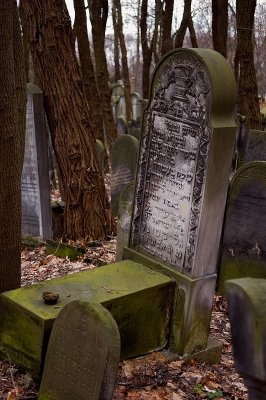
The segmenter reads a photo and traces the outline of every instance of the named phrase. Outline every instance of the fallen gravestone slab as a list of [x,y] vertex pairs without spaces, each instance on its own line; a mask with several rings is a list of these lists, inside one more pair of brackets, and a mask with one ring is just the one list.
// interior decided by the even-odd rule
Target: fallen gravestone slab
[[243,278],[226,282],[226,293],[229,309],[229,318],[231,327],[233,348],[236,369],[242,377],[248,388],[249,400],[262,400],[266,398],[266,280],[262,279]]
[[111,400],[116,381],[120,354],[120,337],[118,328],[116,323],[112,316],[101,304],[82,301],[73,301],[64,307],[55,320],[49,342],[48,347],[38,400]]
[[224,226],[224,230],[221,248],[219,283],[219,293],[224,294],[224,285],[227,280],[247,277],[262,278],[266,278],[266,243],[265,239],[266,219],[266,161],[258,161],[245,164],[237,170],[232,179],[230,185],[227,201]]

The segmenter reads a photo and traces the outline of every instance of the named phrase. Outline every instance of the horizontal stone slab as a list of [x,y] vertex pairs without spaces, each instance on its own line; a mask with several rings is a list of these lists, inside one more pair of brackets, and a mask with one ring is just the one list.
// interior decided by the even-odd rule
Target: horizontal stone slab
[[[118,325],[121,337],[121,359],[142,355],[148,352],[164,348],[166,346],[169,334],[175,287],[175,281],[167,276],[154,271],[136,262],[126,260],[121,262],[46,281],[42,283],[0,294],[0,357],[6,357],[6,352],[12,360],[26,369],[36,378],[40,378],[47,346],[53,323],[59,312],[65,305],[74,300],[88,300],[100,303],[111,312]],[[56,304],[50,305],[43,303],[43,293],[48,291],[59,294],[59,299]]]

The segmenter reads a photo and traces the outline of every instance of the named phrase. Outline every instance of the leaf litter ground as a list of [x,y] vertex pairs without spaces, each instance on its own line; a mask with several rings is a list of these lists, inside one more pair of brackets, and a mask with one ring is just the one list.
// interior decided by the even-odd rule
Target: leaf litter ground
[[[210,399],[215,398],[237,400],[247,400],[247,390],[242,380],[235,370],[234,365],[226,299],[220,295],[215,295],[211,326],[211,334],[223,344],[222,358],[220,364],[210,365],[196,361],[185,362],[181,360],[170,361],[160,352],[155,352],[139,358],[124,361],[120,363],[116,388],[112,400],[132,399],[145,400],[183,400]],[[87,269],[95,268],[115,261],[116,239],[98,243],[93,243],[87,247],[84,255],[76,261],[71,261],[67,258],[59,258],[54,255],[46,255],[44,245],[33,248],[23,248],[21,254],[22,276],[22,286],[29,285],[60,276],[71,274]],[[32,400],[37,399],[38,391],[38,384],[26,373],[10,361],[7,356],[6,360],[0,361],[0,400]]]

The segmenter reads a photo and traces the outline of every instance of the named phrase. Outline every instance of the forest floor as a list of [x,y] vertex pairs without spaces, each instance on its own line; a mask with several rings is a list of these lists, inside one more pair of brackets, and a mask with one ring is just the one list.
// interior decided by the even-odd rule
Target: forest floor
[[[120,363],[116,388],[112,400],[132,399],[147,400],[177,400],[216,399],[247,400],[247,390],[242,380],[235,370],[234,365],[226,299],[218,295],[215,295],[211,326],[211,335],[217,339],[223,346],[222,358],[220,364],[210,365],[197,361],[184,362],[183,360],[169,361],[162,353],[157,352],[141,357],[124,361]],[[100,243],[95,243],[86,249],[86,253],[78,261],[71,261],[67,258],[59,258],[54,255],[46,255],[44,245],[33,248],[24,247],[21,253],[22,275],[22,286],[29,285],[56,277],[74,273],[85,269],[94,268],[106,263],[115,262],[116,238]],[[22,371],[7,359],[0,362],[0,400],[32,400],[37,399],[38,391],[38,384],[32,380],[29,374]]]

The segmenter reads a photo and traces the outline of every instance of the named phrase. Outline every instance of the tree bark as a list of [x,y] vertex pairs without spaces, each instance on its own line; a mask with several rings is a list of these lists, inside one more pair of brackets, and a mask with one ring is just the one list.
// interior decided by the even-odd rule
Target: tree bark
[[21,273],[20,269],[21,261],[20,257],[21,245],[21,175],[23,163],[26,116],[26,84],[21,33],[20,28],[18,15],[17,4],[15,0],[2,0],[0,7],[0,76],[1,86],[0,109],[0,122],[1,126],[0,139],[0,149],[1,153],[0,162],[1,177],[0,182],[0,246],[1,250],[0,267],[0,292],[14,289],[20,286],[21,278]]
[[227,48],[228,26],[228,0],[212,0],[212,30],[213,46],[214,50],[220,52],[226,59],[227,55]]
[[64,224],[65,238],[76,240],[80,239],[91,240],[102,240],[112,233],[113,227],[109,203],[105,189],[103,177],[100,172],[97,160],[94,134],[90,124],[84,95],[82,91],[81,79],[73,45],[71,23],[64,0],[45,0],[23,0],[23,5],[30,27],[30,45],[38,84],[44,93],[46,113],[48,118],[51,134],[64,190],[65,203]]
[[239,113],[247,117],[247,124],[250,128],[257,129],[261,129],[261,122],[256,74],[254,63],[254,49],[252,40],[253,36],[254,22],[254,17],[256,5],[256,0],[237,0],[236,3],[237,38],[237,52],[240,70],[239,71],[238,97],[239,109]]
[[23,44],[23,54],[25,70],[26,82],[29,82],[29,60],[30,56],[29,45],[29,30],[24,11],[20,1],[19,6],[19,15],[21,23],[22,32]]
[[121,51],[122,59],[123,77],[124,87],[124,91],[126,107],[126,112],[127,122],[131,121],[132,117],[131,93],[131,89],[129,76],[129,72],[127,58],[127,52],[124,35],[123,32],[123,25],[121,5],[120,0],[113,0],[114,6],[116,11],[117,31],[119,39]]
[[164,1],[165,5],[165,9],[163,14],[162,27],[162,36],[161,55],[165,55],[168,51],[172,50],[173,46],[173,42],[171,34],[172,24],[174,2],[174,1],[175,0],[166,0]]
[[83,87],[89,109],[91,125],[97,139],[100,139],[104,143],[103,119],[101,109],[101,107],[98,90],[95,79],[94,69],[91,57],[90,45],[88,36],[86,12],[84,2],[84,0],[74,0],[75,16],[75,30],[77,39],[81,71]]
[[101,102],[104,121],[104,127],[108,145],[111,145],[117,136],[117,132],[113,116],[111,101],[111,92],[108,85],[109,77],[105,52],[105,36],[106,24],[108,13],[108,0],[88,0],[92,30],[93,45],[96,68],[96,78]]

